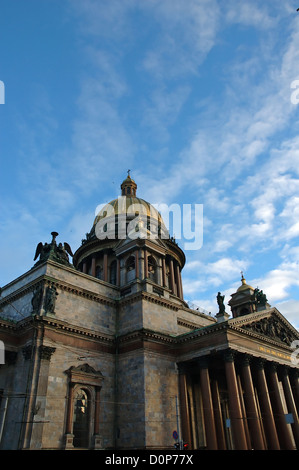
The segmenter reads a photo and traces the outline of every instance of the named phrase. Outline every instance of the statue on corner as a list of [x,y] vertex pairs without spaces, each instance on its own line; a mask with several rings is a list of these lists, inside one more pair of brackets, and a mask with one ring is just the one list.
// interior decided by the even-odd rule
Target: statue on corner
[[220,292],[218,292],[217,297],[217,301],[219,308],[219,313],[225,313],[225,308],[224,301],[225,297],[223,294],[222,296]]
[[51,232],[52,238],[51,243],[43,243],[41,242],[37,244],[34,260],[35,262],[39,258],[35,266],[44,262],[48,260],[51,260],[67,266],[73,266],[69,261],[69,255],[73,258],[73,254],[70,245],[64,241],[64,244],[60,243],[57,246],[56,239],[57,235],[58,237],[58,232]]

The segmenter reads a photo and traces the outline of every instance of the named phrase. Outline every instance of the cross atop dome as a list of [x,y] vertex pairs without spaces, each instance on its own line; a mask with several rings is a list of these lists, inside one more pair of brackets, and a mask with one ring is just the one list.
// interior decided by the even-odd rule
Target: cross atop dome
[[122,182],[121,187],[122,192],[122,196],[131,196],[136,197],[137,184],[135,182],[131,177],[130,174],[130,169],[127,170],[128,175],[126,179]]

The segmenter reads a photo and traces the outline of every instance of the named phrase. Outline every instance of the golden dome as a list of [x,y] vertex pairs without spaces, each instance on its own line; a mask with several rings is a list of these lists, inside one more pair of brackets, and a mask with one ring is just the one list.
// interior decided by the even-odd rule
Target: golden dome
[[136,196],[137,185],[130,175],[128,170],[128,175],[121,185],[122,195],[101,207],[94,220],[94,226],[100,221],[105,218],[109,219],[109,217],[122,216],[129,220],[138,217],[146,219],[149,218],[151,222],[164,227],[165,225],[159,211],[151,204],[143,199]]
[[245,290],[250,289],[254,290],[255,289],[251,286],[246,284],[246,280],[243,275],[243,274],[242,272],[242,277],[241,279],[242,283],[240,287],[237,290],[237,292],[241,292]]
[[98,222],[105,217],[114,216],[124,215],[129,218],[131,217],[144,216],[150,217],[154,219],[162,222],[162,218],[160,214],[156,208],[148,202],[141,198],[130,196],[121,196],[111,201],[101,208],[94,221],[95,226]]

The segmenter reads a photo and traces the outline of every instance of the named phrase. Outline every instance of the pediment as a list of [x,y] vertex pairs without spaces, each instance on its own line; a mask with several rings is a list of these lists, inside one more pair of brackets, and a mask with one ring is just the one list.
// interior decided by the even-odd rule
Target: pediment
[[92,385],[101,386],[104,378],[101,372],[96,370],[91,366],[86,363],[78,366],[73,366],[68,369],[66,373],[69,377],[70,382],[75,383],[87,384]]
[[237,322],[233,321],[234,325],[241,329],[271,340],[279,342],[290,347],[292,342],[299,339],[299,333],[285,318],[276,308],[270,310],[266,310],[262,312],[257,312],[243,317],[239,317]]

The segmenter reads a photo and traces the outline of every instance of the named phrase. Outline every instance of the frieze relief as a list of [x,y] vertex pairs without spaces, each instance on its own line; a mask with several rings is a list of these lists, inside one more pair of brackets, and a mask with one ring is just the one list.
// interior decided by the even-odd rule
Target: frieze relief
[[268,317],[248,324],[242,325],[241,328],[254,333],[260,334],[274,340],[277,340],[289,346],[290,346],[293,340],[298,339],[292,332],[283,325],[280,321],[273,317]]

